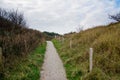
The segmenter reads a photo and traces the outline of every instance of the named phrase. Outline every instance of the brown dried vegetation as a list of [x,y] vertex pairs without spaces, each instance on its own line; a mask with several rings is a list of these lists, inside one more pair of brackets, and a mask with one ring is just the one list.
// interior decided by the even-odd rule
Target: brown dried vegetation
[[29,53],[40,44],[45,41],[43,36],[42,33],[36,30],[33,30],[26,27],[26,24],[23,14],[17,12],[19,11],[7,11],[3,9],[0,9],[0,47],[2,48],[3,58],[2,68],[0,70],[0,77],[3,77],[4,73],[4,69],[7,68],[11,68],[11,70],[13,65],[14,67],[15,63],[18,63],[20,59],[21,58],[27,56],[28,52]]

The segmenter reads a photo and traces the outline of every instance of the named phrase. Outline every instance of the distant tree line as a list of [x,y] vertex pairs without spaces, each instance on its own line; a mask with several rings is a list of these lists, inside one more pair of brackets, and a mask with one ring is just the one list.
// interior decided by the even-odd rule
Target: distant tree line
[[52,32],[49,32],[45,31],[44,33],[43,31],[44,37],[45,35],[46,40],[50,40],[54,38],[56,36],[60,36],[60,34]]

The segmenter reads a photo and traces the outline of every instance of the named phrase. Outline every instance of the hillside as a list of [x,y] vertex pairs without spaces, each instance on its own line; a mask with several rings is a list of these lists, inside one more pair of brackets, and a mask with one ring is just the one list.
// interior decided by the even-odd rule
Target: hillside
[[[42,32],[36,30],[30,29],[27,27],[26,22],[22,13],[18,13],[17,11],[12,11],[1,9],[0,10],[0,48],[2,51],[0,50],[0,80],[20,80],[27,79],[28,80],[32,79],[31,76],[36,79],[36,78],[39,79],[39,69],[41,66],[44,55],[45,49],[45,44],[43,45],[44,41],[45,43],[45,39]],[[37,48],[39,49],[36,49]],[[39,51],[40,50],[42,51]],[[35,72],[32,72],[33,71]],[[35,75],[37,76],[34,76]]]
[[[120,36],[120,23],[113,23],[106,26],[100,26],[76,33],[68,35],[64,35],[65,39],[64,43],[62,43],[59,41],[54,39],[53,41],[64,63],[65,69],[66,67],[67,76],[69,80],[120,80]],[[91,46],[94,50],[93,57],[93,68],[92,72],[89,72],[89,49]],[[70,49],[70,41],[72,41],[71,45],[72,45]]]

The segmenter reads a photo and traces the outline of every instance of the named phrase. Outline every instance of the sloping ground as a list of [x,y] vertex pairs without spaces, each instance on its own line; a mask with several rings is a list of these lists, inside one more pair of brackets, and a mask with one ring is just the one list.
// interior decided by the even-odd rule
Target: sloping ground
[[45,56],[45,58],[43,66],[43,71],[41,71],[41,79],[39,80],[68,80],[66,78],[66,74],[64,69],[63,64],[57,52],[56,51],[56,50],[53,45],[52,42],[48,41],[47,44],[47,50]]
[[[116,24],[111,24],[107,26],[102,26],[86,30],[79,33],[67,35],[64,37],[66,37],[64,42],[62,45],[62,43],[55,40],[52,41],[55,43],[56,47],[58,50],[66,68],[67,76],[69,80],[105,80],[120,80],[120,36],[120,23],[114,23]],[[89,71],[89,56],[88,52],[90,47],[93,47],[94,51],[93,62],[94,67],[92,72],[90,74]],[[69,44],[71,40],[72,42],[72,48],[69,47]]]

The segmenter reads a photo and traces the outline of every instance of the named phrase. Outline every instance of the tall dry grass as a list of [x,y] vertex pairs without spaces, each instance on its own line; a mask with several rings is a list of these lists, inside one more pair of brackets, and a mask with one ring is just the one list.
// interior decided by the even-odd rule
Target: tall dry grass
[[[63,60],[65,68],[66,68],[67,76],[69,80],[120,80],[120,44],[120,23],[113,23],[107,26],[101,26],[86,30],[79,33],[72,34],[65,36],[66,38],[64,44],[60,43],[63,46],[59,47],[59,50],[58,50]],[[92,47],[93,47],[94,51],[93,62],[93,71],[91,72],[89,72],[89,48]],[[72,48],[69,47],[70,40],[72,40]]]

